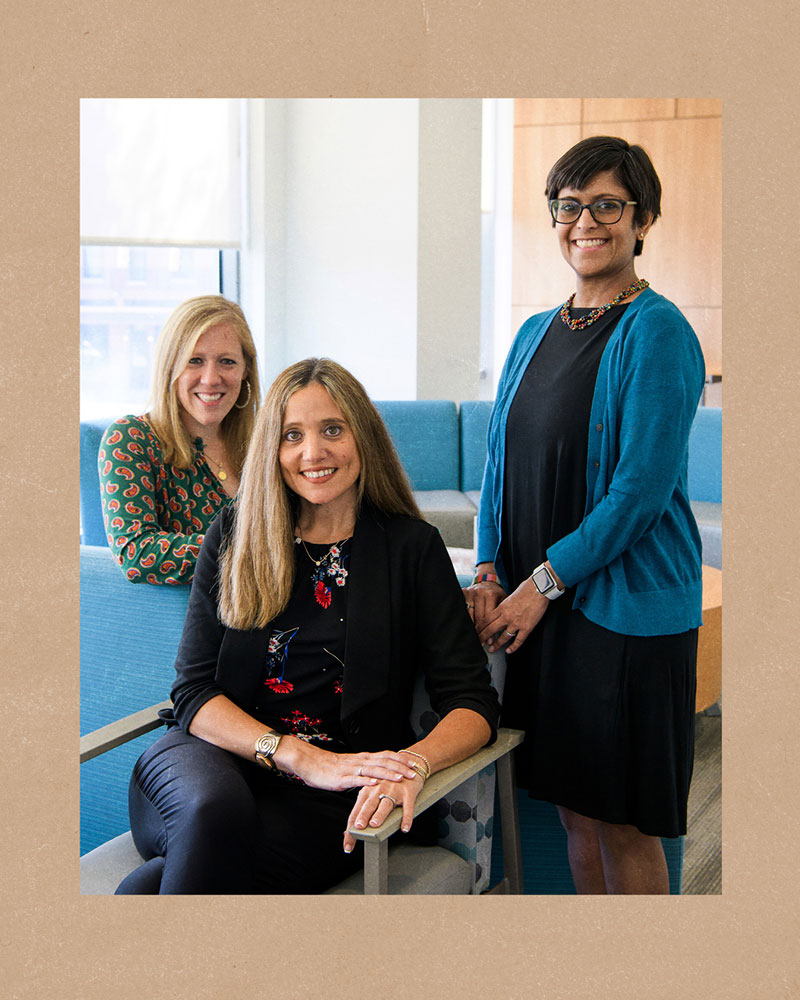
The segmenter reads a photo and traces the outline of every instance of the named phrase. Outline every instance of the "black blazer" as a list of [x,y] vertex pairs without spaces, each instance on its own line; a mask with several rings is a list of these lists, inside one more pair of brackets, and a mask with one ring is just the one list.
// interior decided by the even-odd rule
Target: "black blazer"
[[[433,709],[442,717],[455,708],[470,708],[486,718],[494,741],[500,705],[490,682],[485,655],[468,614],[452,564],[437,529],[426,522],[406,516],[382,514],[369,506],[359,515],[353,537],[348,578],[348,608],[341,716],[344,734],[353,751],[401,748],[413,739],[409,718],[416,675],[422,669]],[[176,660],[177,677],[171,691],[176,719],[186,732],[194,715],[206,701],[223,693],[247,712],[252,712],[262,675],[270,629],[236,630],[223,627],[217,616],[217,565],[220,542],[231,521],[231,509],[226,507],[207,532],[197,561],[184,629]]]

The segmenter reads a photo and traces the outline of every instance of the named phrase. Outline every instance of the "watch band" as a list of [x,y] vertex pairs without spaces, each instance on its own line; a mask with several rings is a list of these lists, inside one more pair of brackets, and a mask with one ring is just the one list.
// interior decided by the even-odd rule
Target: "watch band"
[[277,772],[278,768],[272,758],[278,747],[282,738],[281,734],[270,732],[266,732],[256,741],[254,749],[254,760],[261,766],[271,770]]
[[539,593],[551,600],[553,600],[561,596],[565,593],[565,589],[559,589],[555,579],[551,571],[543,561],[532,573],[531,578]]

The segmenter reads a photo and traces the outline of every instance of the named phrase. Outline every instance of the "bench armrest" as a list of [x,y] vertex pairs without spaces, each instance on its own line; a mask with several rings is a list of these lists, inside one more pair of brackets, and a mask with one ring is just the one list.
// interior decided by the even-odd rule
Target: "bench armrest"
[[161,710],[171,707],[171,700],[165,700],[93,731],[80,738],[80,764],[159,727],[163,722],[157,714]]

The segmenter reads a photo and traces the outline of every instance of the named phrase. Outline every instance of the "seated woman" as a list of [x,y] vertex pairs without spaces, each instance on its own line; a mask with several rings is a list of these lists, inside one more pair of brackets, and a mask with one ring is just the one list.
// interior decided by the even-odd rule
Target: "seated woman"
[[[319,893],[362,866],[362,853],[347,828],[380,825],[396,805],[403,807],[401,830],[410,831],[417,796],[429,774],[463,759],[494,739],[499,708],[482,650],[446,549],[436,529],[422,520],[385,427],[359,381],[331,360],[308,359],[286,369],[270,388],[253,435],[236,504],[223,511],[206,536],[198,562],[177,662],[167,731],[136,763],[130,789],[131,832],[145,863],[123,881],[118,893]],[[425,738],[415,741],[409,721],[415,675],[422,668],[432,705],[441,720]]]
[[150,409],[144,416],[127,415],[114,422],[105,432],[98,456],[102,506],[108,542],[129,581],[157,584],[185,584],[191,582],[205,530],[235,495],[260,398],[254,341],[240,306],[216,294],[190,299],[175,309],[163,327],[156,347]]

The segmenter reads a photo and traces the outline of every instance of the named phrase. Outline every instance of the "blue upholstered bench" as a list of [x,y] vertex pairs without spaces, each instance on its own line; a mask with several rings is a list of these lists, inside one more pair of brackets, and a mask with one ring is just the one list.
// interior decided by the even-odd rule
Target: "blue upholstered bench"
[[[461,428],[458,408],[454,402],[439,400],[416,400],[412,401],[377,401],[376,405],[386,424],[412,486],[418,504],[424,516],[439,529],[446,544],[453,547],[469,548],[473,546],[476,505],[463,491],[461,485]],[[106,539],[101,510],[97,458],[101,437],[112,419],[81,422],[80,428],[81,542],[91,545],[106,545]],[[476,444],[485,456],[485,429],[483,436]]]
[[98,470],[98,454],[103,434],[114,418],[85,421],[80,422],[79,452],[80,458],[80,496],[81,544],[95,546],[107,546],[107,540],[104,526],[100,496],[100,486]]
[[[189,586],[156,586],[128,583],[104,541],[101,546],[80,546],[80,732],[85,734],[167,698],[174,676],[174,663],[189,596]],[[159,734],[150,733],[85,763],[81,768],[81,854],[128,829],[127,784],[135,760]]]
[[722,409],[713,407],[699,407],[692,426],[689,443],[689,465],[688,472],[690,501],[700,531],[703,547],[703,563],[721,570],[722,563]]
[[439,400],[416,400],[412,401],[376,401],[376,405],[388,429],[412,486],[416,500],[424,517],[438,528],[446,544],[453,547],[469,548],[473,546],[476,505],[463,493],[461,485],[461,456],[459,414],[455,402]]
[[[396,447],[424,516],[439,529],[448,547],[473,548],[474,528],[486,455],[486,435],[492,401],[464,401],[457,407],[453,401],[434,400],[376,401]],[[694,422],[689,443],[689,492],[703,542],[703,560],[709,565],[721,568],[721,409],[700,407]],[[106,545],[100,502],[97,454],[102,434],[110,420],[97,420],[80,423],[80,467],[82,542],[91,545]]]

